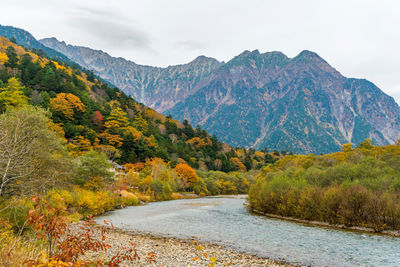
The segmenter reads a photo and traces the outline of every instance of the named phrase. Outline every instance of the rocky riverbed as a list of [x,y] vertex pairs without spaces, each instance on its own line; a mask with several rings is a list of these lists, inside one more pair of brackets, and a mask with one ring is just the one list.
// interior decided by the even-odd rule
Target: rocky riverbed
[[[124,248],[130,247],[130,244],[135,244],[140,260],[124,264],[124,266],[207,266],[215,260],[215,266],[293,266],[288,264],[235,251],[224,246],[199,242],[194,238],[191,240],[186,240],[174,238],[156,236],[149,234],[138,233],[116,229],[108,229],[106,243],[112,246],[104,253],[91,254],[86,256],[92,258],[101,258],[108,259]],[[155,263],[149,263],[146,258],[151,253],[155,253]],[[92,226],[97,236],[102,226]],[[79,227],[79,223],[70,226],[73,231],[78,231]]]

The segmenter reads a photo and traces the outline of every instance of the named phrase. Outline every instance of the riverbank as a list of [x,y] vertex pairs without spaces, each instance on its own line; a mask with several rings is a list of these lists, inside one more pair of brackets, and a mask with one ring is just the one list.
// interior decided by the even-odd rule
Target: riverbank
[[[125,264],[124,266],[206,266],[211,262],[209,257],[215,257],[216,262],[215,266],[264,266],[283,267],[294,266],[283,262],[275,261],[267,258],[257,257],[257,256],[239,252],[221,245],[199,242],[194,238],[190,240],[168,237],[163,237],[154,235],[122,230],[116,228],[108,230],[106,242],[111,246],[105,254],[91,254],[85,256],[93,258],[102,258],[106,259],[120,251],[124,248],[134,244],[138,254],[141,258],[137,261]],[[155,253],[155,258],[156,262],[151,264],[147,262],[146,257],[150,253]],[[99,234],[100,229],[105,226],[93,225],[95,236]],[[78,231],[79,227],[81,223],[75,223],[71,225],[71,231]],[[204,252],[207,256],[207,259],[203,254]]]
[[262,212],[255,209],[251,209],[250,207],[247,207],[249,211],[257,215],[267,216],[265,217],[271,218],[288,221],[313,226],[323,227],[342,230],[359,232],[373,234],[389,236],[394,237],[400,237],[400,231],[389,230],[385,230],[381,231],[378,232],[371,228],[356,226],[348,226],[341,224],[331,224],[326,222],[316,221],[305,220],[292,217],[288,217],[272,214]]

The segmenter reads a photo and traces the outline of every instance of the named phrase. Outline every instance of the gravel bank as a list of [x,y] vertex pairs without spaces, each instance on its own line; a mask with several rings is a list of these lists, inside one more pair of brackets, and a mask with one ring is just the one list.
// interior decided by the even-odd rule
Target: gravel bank
[[[117,229],[111,229],[107,234],[107,238],[106,242],[113,247],[108,249],[106,255],[100,254],[96,254],[86,255],[89,257],[95,257],[108,258],[112,255],[114,255],[124,247],[129,247],[131,243],[136,244],[137,251],[141,259],[137,261],[124,265],[127,266],[207,266],[210,262],[210,257],[216,257],[216,266],[294,266],[288,264],[235,251],[219,245],[202,243],[195,240],[185,240],[174,238],[170,238],[155,236],[148,234],[130,232]],[[149,264],[145,258],[148,254],[153,252],[157,255],[155,257],[156,263]],[[78,229],[79,224],[74,224],[70,227],[74,231]],[[94,231],[98,232],[100,226],[96,226]],[[202,247],[200,251],[196,248],[196,244]],[[207,253],[208,259],[203,256],[203,253]],[[197,257],[199,259],[193,260]]]

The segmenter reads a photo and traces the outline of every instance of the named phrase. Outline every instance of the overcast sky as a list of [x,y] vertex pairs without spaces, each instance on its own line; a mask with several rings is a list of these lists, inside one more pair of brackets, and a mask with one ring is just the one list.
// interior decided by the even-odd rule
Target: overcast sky
[[107,52],[113,56],[120,56],[140,64],[164,66],[186,63],[201,55],[209,56],[225,62],[245,50],[257,49],[261,52],[281,51],[292,58],[305,49],[315,51],[346,77],[365,78],[373,82],[385,92],[400,102],[400,1],[378,0],[374,1],[364,0],[337,0],[333,1],[313,0],[241,0],[116,0],[112,1],[85,0],[1,0],[0,24],[19,27],[29,31],[38,39],[48,37],[55,37],[70,44],[86,46]]

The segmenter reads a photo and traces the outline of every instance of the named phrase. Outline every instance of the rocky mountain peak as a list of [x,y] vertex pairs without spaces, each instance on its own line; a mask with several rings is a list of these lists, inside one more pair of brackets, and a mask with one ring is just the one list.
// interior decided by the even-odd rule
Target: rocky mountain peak
[[189,63],[190,65],[191,63],[202,64],[211,62],[214,63],[218,63],[220,62],[216,59],[211,57],[203,56],[205,55],[201,55],[199,56]]
[[[246,50],[226,63],[202,55],[187,64],[159,68],[134,64],[133,62],[105,55],[102,51],[90,50],[84,52],[78,47],[67,45],[65,53],[75,61],[82,62],[95,71],[100,77],[111,82],[139,101],[179,120],[188,119],[193,125],[199,125],[225,142],[235,146],[288,150],[297,153],[326,153],[340,150],[342,144],[350,142],[357,145],[366,138],[370,138],[377,144],[386,144],[400,138],[400,107],[378,88],[365,81],[349,79],[343,76],[316,53],[305,50],[292,59],[277,51],[261,53],[257,50]],[[54,42],[43,43],[61,52],[62,42]]]
[[323,62],[327,63],[325,60],[320,57],[317,53],[307,50],[304,50],[298,54],[294,59],[294,60],[299,61],[317,62]]
[[293,70],[303,72],[312,72],[314,76],[316,73],[320,73],[322,75],[329,75],[334,77],[338,79],[344,78],[339,72],[326,61],[316,53],[308,50],[304,50],[291,60],[288,68],[291,68]]

